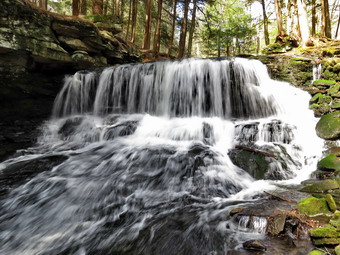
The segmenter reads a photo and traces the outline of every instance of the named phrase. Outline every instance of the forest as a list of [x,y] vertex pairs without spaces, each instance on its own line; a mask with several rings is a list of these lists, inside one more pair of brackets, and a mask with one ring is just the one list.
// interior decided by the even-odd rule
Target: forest
[[29,0],[41,8],[59,14],[77,16],[97,22],[105,22],[119,25],[121,36],[126,40],[135,45],[145,53],[157,58],[160,56],[173,58],[194,57],[229,56],[244,54],[258,54],[269,45],[270,50],[283,44],[286,49],[301,46],[312,46],[317,43],[317,38],[338,38],[340,21],[340,8],[338,0],[331,1],[325,0],[277,0],[273,1],[263,0],[223,0],[219,1],[209,0],[160,0],[156,1],[148,0],[71,0]]

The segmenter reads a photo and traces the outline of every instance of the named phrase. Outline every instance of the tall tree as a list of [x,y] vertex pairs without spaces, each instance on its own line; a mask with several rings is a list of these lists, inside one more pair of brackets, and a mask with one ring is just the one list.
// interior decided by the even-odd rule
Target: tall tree
[[144,36],[143,49],[150,49],[151,33],[151,16],[152,0],[146,0],[146,14],[145,19]]
[[79,10],[80,12],[79,4],[80,4],[79,0],[72,0],[72,15],[75,16],[79,16]]
[[132,6],[132,0],[130,0],[129,5],[129,10],[128,19],[127,30],[125,38],[125,40],[127,40],[129,35],[131,22]]
[[87,0],[81,0],[80,5],[80,14],[82,15],[86,15],[87,13]]
[[189,4],[189,0],[184,0],[184,15],[181,27],[180,39],[179,44],[179,49],[178,53],[177,58],[182,58],[184,57],[186,38],[187,30],[188,16]]
[[197,4],[197,0],[193,0],[193,7],[191,23],[189,34],[188,46],[187,53],[188,57],[191,57],[192,53],[192,45],[193,37],[195,29],[196,21],[196,14]]
[[316,19],[317,21],[316,16],[316,0],[312,0],[311,2],[312,8],[312,29],[311,33],[314,38],[316,34]]
[[268,18],[266,12],[266,8],[265,4],[266,6],[265,0],[261,0],[262,11],[263,17],[264,28],[264,32],[265,44],[268,45],[269,45],[270,41],[269,40],[268,23]]
[[322,18],[322,28],[321,35],[326,37],[331,38],[331,25],[329,11],[329,5],[328,0],[321,0]]
[[309,29],[307,17],[306,4],[305,0],[296,0],[296,6],[298,15],[298,19],[300,36],[301,43],[304,47],[306,45],[310,38],[310,34]]
[[175,28],[177,17],[177,0],[173,0],[173,16],[172,21],[171,34],[169,42],[168,53],[169,56],[171,56],[173,47],[174,36],[175,32]]
[[95,15],[102,15],[103,13],[103,0],[92,0],[92,13]]
[[43,10],[47,10],[48,4],[48,0],[39,0],[39,7],[43,9]]
[[132,0],[132,5],[131,22],[131,36],[130,40],[133,44],[135,42],[136,36],[137,19],[137,0]]
[[160,49],[160,45],[161,31],[161,26],[162,8],[163,2],[162,0],[158,0],[158,4],[157,21],[155,32],[154,41],[153,49],[154,53],[154,56],[157,57],[159,53]]
[[279,37],[280,36],[284,36],[285,34],[285,30],[284,32],[283,26],[282,13],[281,0],[275,0],[275,5],[276,17],[278,32]]

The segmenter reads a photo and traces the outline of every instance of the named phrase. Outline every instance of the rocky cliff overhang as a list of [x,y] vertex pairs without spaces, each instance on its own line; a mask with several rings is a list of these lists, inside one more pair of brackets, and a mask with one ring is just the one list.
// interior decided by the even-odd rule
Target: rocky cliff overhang
[[99,30],[92,22],[77,18],[58,15],[43,11],[35,7],[23,0],[0,0],[0,71],[18,72],[23,71],[35,71],[68,70],[72,69],[72,71],[94,67],[98,67],[116,64],[138,61],[138,56],[133,48],[118,36],[116,30],[104,29]]

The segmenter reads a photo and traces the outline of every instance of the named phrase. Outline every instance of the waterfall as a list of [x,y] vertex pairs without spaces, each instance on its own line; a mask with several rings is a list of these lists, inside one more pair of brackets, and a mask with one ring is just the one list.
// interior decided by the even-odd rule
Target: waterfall
[[[42,133],[36,146],[29,149],[20,156],[0,163],[1,174],[22,168],[28,169],[39,169],[36,174],[21,184],[10,186],[0,201],[0,253],[5,255],[34,254],[224,254],[237,249],[250,234],[263,239],[267,222],[263,217],[243,218],[238,226],[227,213],[234,204],[250,205],[257,202],[255,196],[264,190],[273,188],[275,183],[298,183],[312,172],[321,153],[322,141],[316,137],[314,129],[316,120],[308,107],[309,95],[287,83],[275,81],[269,77],[265,66],[259,61],[236,58],[228,60],[215,60],[193,59],[116,66],[97,71],[82,71],[65,78],[64,85],[55,101],[52,118],[42,126]],[[261,152],[266,167],[264,173],[259,173],[254,165],[257,161],[250,158],[240,159],[243,148]],[[252,164],[249,169],[242,164]],[[241,229],[248,228],[248,232]]]
[[318,80],[322,79],[321,78],[322,71],[322,67],[321,63],[316,63],[314,64],[313,65],[313,81]]

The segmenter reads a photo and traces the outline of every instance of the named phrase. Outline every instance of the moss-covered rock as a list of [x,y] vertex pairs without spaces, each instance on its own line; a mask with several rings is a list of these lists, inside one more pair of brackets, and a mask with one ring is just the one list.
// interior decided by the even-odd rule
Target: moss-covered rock
[[318,136],[324,139],[335,140],[340,138],[340,112],[333,112],[322,116],[316,126],[316,131]]
[[329,87],[335,84],[336,84],[336,82],[331,80],[317,80],[313,82],[313,85],[317,87]]
[[313,244],[317,246],[326,245],[336,245],[340,243],[340,237],[338,238],[325,238],[313,239]]
[[338,229],[340,229],[340,211],[335,211],[333,216],[329,223],[333,226]]
[[328,89],[327,90],[327,94],[331,96],[332,96],[338,93],[340,89],[340,84],[338,83],[333,85]]
[[332,101],[331,108],[334,109],[340,109],[340,99],[335,99]]
[[313,184],[308,184],[304,187],[301,190],[301,191],[311,193],[316,193],[325,192],[329,190],[339,189],[339,184],[337,181],[337,180],[328,179],[322,181],[311,183]]
[[326,194],[325,198],[329,207],[332,212],[335,212],[337,210],[337,206],[335,201],[332,195],[330,194]]
[[340,255],[340,244],[336,246],[334,252],[335,250],[335,254],[337,255]]
[[323,170],[340,170],[340,158],[338,157],[334,154],[330,154],[318,162],[318,166],[317,164],[318,169]]
[[308,255],[324,255],[324,252],[320,250],[314,250],[310,252],[309,251]]
[[327,215],[331,214],[331,212],[326,201],[327,200],[323,198],[307,197],[299,202],[298,205],[298,209],[301,214],[304,214],[309,216],[313,216],[323,214]]

